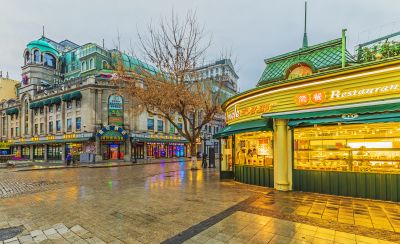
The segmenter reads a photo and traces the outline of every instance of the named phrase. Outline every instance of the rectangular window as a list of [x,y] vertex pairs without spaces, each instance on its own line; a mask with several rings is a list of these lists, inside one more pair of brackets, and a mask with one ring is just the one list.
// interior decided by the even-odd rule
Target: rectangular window
[[294,169],[301,170],[336,171],[378,173],[382,174],[389,173],[399,174],[400,150],[400,123],[390,122],[392,123],[352,124],[342,125],[299,128],[294,129]]
[[78,117],[76,119],[76,130],[80,130],[81,128],[81,119],[82,118]]
[[61,110],[61,106],[62,105],[58,104],[56,106],[56,112],[60,112]]
[[49,133],[53,133],[53,123],[51,120],[49,123]]
[[154,131],[154,119],[147,119],[147,130]]
[[169,123],[170,127],[169,125],[170,128],[169,133],[173,134],[174,132],[175,134],[175,128],[173,124],[171,123]]
[[211,124],[208,128],[208,132],[211,133],[212,128]]
[[248,165],[270,167],[273,165],[273,150],[272,131],[266,132],[256,132],[236,134],[235,137],[235,164]]
[[178,127],[181,131],[183,128],[183,124],[182,123],[178,123]]
[[15,130],[15,135],[18,136],[19,136],[19,127],[16,127]]
[[34,127],[34,134],[37,135],[38,133],[38,124],[35,124]]
[[54,111],[54,105],[50,105],[49,108],[49,113],[53,113]]
[[38,115],[38,109],[36,107],[34,110],[34,115]]
[[10,131],[11,137],[14,137],[13,128],[11,128]]
[[81,108],[81,101],[82,100],[78,99],[76,101],[76,108]]
[[56,131],[59,132],[61,131],[61,122],[62,121],[58,120],[56,122]]
[[71,109],[72,107],[72,101],[67,101],[67,109]]
[[6,117],[2,117],[2,133],[4,137],[6,134]]
[[40,107],[40,109],[39,110],[41,115],[44,114],[44,107]]
[[40,134],[44,134],[44,123],[40,123]]
[[158,120],[157,123],[157,131],[159,132],[163,132],[164,130],[164,121],[160,120]]
[[72,119],[67,119],[67,131],[72,131]]

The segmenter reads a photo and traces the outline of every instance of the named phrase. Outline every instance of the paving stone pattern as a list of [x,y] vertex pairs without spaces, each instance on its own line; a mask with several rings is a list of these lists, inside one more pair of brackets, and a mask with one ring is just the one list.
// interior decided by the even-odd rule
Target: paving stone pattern
[[239,211],[211,227],[183,243],[191,244],[206,243],[255,243],[318,243],[335,243],[352,244],[360,243],[383,244],[391,244],[395,243],[354,234],[350,233],[342,232],[310,225],[284,220]]
[[106,243],[99,238],[95,236],[91,233],[79,225],[76,225],[71,228],[69,228],[62,223],[59,223],[46,230],[34,230],[6,240],[4,240],[3,244],[18,244],[41,243],[94,243],[99,244]]
[[[22,225],[25,230],[9,243],[22,243],[32,241],[47,243],[59,243],[64,240],[74,243],[87,243],[91,238],[108,243],[158,243],[170,240],[180,243],[184,241],[218,243],[218,241],[235,243],[248,242],[255,236],[259,234],[265,237],[264,243],[271,237],[270,241],[279,243],[296,242],[332,243],[331,239],[341,235],[355,235],[355,242],[364,243],[378,239],[400,243],[399,222],[399,204],[309,193],[295,192],[277,192],[271,189],[237,183],[232,181],[219,181],[218,169],[188,170],[191,165],[181,162],[175,163],[143,165],[109,168],[82,168],[14,172],[0,169],[0,183],[4,186],[14,189],[14,193],[0,199],[0,229]],[[304,228],[316,229],[315,233],[308,233],[308,239],[302,240],[293,237]],[[253,228],[269,229],[273,225],[278,232],[254,232]],[[329,232],[325,240],[321,234],[316,236],[318,228],[323,232]],[[266,222],[262,226],[254,225],[254,218]],[[228,233],[225,225],[233,225]],[[38,187],[27,187],[30,183]],[[286,228],[289,234],[283,233]],[[353,239],[347,238],[351,244]]]

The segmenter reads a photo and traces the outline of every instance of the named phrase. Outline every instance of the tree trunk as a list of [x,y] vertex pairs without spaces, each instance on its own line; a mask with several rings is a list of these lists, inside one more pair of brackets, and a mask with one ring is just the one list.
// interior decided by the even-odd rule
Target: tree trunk
[[198,169],[197,164],[197,146],[196,142],[190,142],[191,156],[191,168],[192,170],[196,170]]

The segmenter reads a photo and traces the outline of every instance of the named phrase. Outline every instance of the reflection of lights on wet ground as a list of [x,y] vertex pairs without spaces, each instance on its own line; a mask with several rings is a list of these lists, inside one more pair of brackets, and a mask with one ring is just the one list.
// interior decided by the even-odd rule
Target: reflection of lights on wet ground
[[112,189],[113,189],[113,181],[111,180],[109,180],[108,183],[107,183],[109,188]]

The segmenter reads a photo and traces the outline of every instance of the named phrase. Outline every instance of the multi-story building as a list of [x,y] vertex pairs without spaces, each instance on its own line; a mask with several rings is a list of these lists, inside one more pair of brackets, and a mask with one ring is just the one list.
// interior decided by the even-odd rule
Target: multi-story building
[[56,42],[43,36],[39,39],[32,41],[27,45],[23,53],[24,61],[22,68],[22,81],[17,87],[18,98],[0,102],[0,135],[1,141],[7,141],[11,146],[11,152],[18,157],[30,160],[64,160],[68,153],[78,157],[80,153],[85,152],[96,154],[96,160],[121,159],[129,160],[133,158],[160,157],[179,157],[187,155],[185,140],[177,134],[177,130],[164,119],[142,112],[132,111],[132,107],[128,97],[124,97],[118,93],[118,88],[112,80],[117,63],[122,60],[124,67],[131,69],[139,65],[152,70],[152,67],[143,63],[139,60],[116,50],[109,50],[94,43],[79,45],[67,40]]
[[17,97],[16,88],[17,84],[19,84],[19,82],[15,80],[10,79],[8,73],[8,71],[4,77],[2,71],[0,71],[0,87],[1,91],[0,96],[0,101],[6,100]]
[[[234,67],[230,59],[223,59],[208,64],[200,67],[196,69],[196,78],[204,82],[210,82],[214,90],[220,90],[220,98],[219,100],[221,104],[226,100],[236,94],[238,90],[237,82],[239,78],[235,71]],[[208,148],[213,147],[216,152],[219,152],[219,140],[213,139],[213,135],[219,132],[225,125],[225,115],[222,113],[214,117],[214,119],[210,123],[206,124],[202,130],[201,137],[202,141],[199,145],[198,152],[208,152]]]

